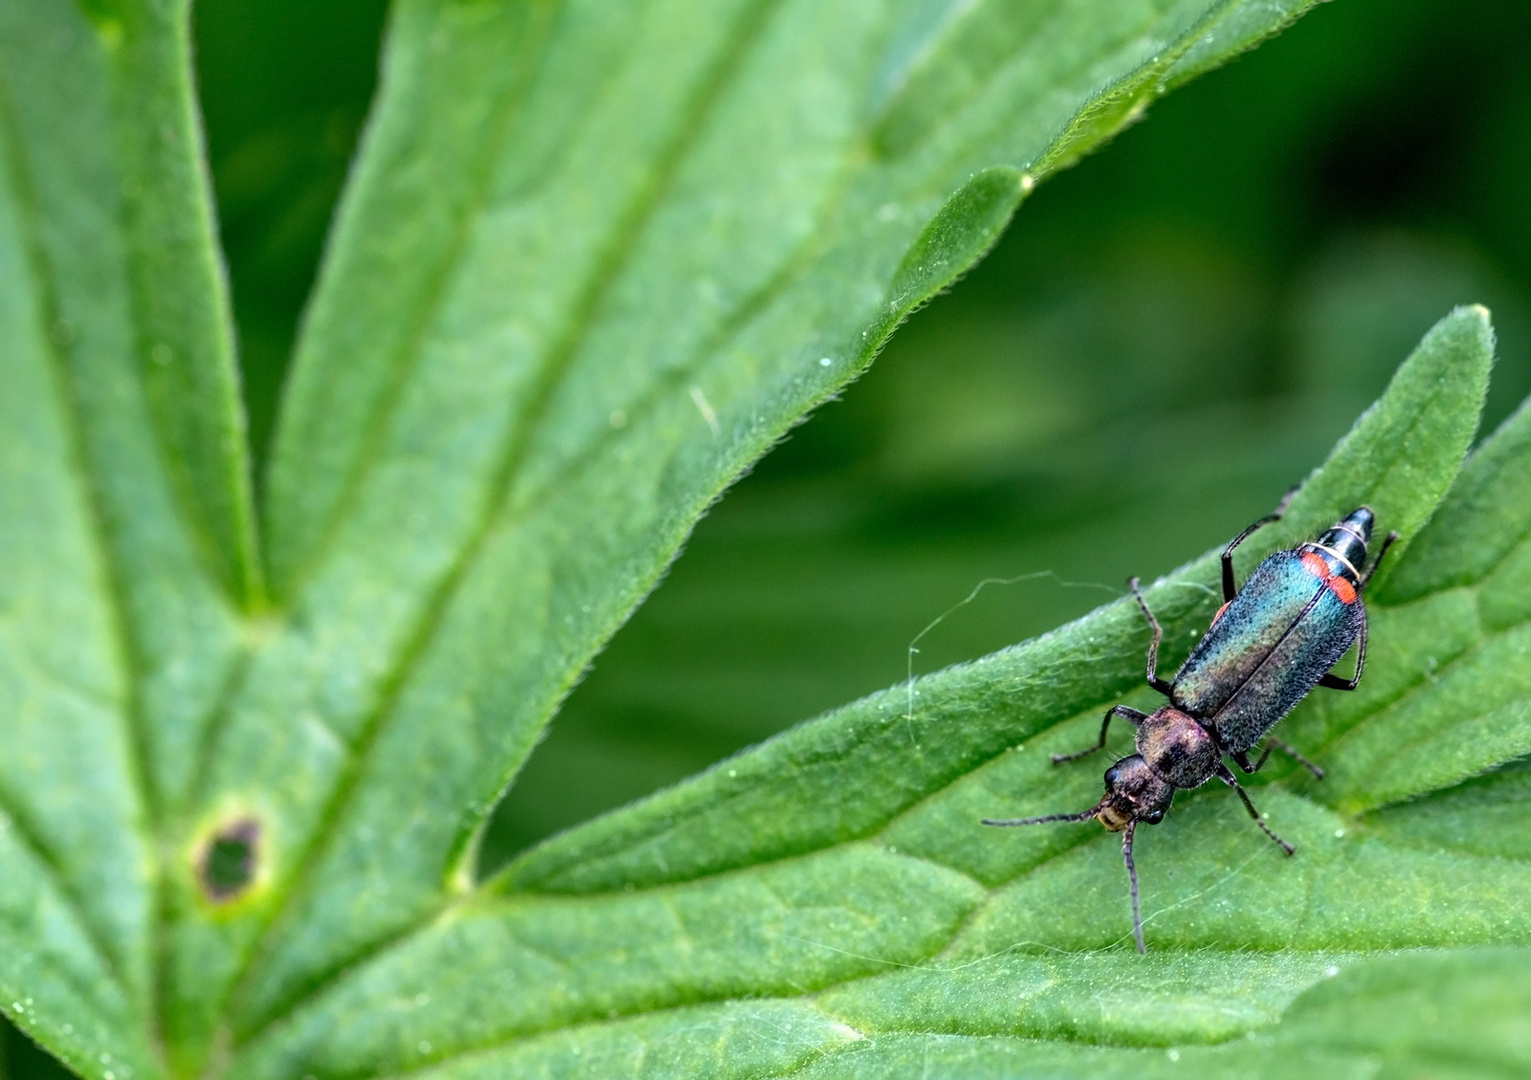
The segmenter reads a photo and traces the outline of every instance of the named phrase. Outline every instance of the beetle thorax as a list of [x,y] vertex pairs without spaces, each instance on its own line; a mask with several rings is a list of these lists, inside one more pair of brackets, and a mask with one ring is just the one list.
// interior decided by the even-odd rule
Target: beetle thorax
[[1221,758],[1220,750],[1207,730],[1191,716],[1168,705],[1156,711],[1139,725],[1136,737],[1137,749],[1150,768],[1167,782],[1177,788],[1194,788],[1213,776]]

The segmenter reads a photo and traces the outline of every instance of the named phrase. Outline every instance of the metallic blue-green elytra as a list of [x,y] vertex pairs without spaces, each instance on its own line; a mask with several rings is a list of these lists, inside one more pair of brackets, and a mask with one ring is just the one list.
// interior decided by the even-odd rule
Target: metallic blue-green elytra
[[1313,541],[1269,556],[1258,566],[1232,600],[1228,602],[1172,680],[1171,704],[1197,719],[1212,732],[1226,755],[1246,752],[1317,685],[1355,641],[1365,622],[1364,603],[1360,596],[1361,576],[1374,520],[1372,511],[1362,506]]

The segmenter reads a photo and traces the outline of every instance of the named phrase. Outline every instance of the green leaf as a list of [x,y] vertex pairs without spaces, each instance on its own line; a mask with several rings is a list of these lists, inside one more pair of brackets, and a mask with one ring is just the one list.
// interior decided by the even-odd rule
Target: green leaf
[[[1130,1080],[1193,1076],[1245,1080],[1299,1076],[1394,1080],[1435,1080],[1522,1076],[1531,1065],[1531,1043],[1525,1023],[1531,992],[1523,972],[1531,950],[1502,948],[1367,958],[1344,971],[1314,961],[1313,987],[1292,1001],[1281,1023],[1266,1033],[1222,1045],[1157,1048],[1099,1047],[955,1030],[932,1031],[922,1025],[860,1033],[808,1005],[769,1000],[692,1008],[532,1039],[500,1053],[466,1058],[430,1073],[456,1080],[512,1074],[519,1077],[620,1076],[798,1077],[802,1080],[893,1079],[945,1076],[999,1080],[1083,1076]],[[1144,1008],[1143,990],[1180,978],[1179,970],[1162,967],[1145,977],[1143,960],[1133,957],[1134,973],[1093,969],[1089,1004],[1100,1011]],[[1240,971],[1257,977],[1274,965],[1254,960]]]
[[161,849],[190,798],[212,711],[239,660],[242,613],[259,602],[260,586],[227,312],[190,90],[184,3],[100,3],[83,10],[43,0],[19,0],[0,9],[0,379],[0,689],[6,751],[0,758],[0,840],[4,918],[0,918],[0,1008],[85,1075],[153,1076]]
[[[1139,681],[1147,627],[1125,599],[1034,642],[891,689],[792,731],[687,783],[544,844],[420,929],[349,971],[260,1036],[235,1069],[240,1078],[388,1073],[424,1067],[444,1073],[728,1075],[714,1052],[736,1058],[741,1075],[786,1075],[814,1058],[827,1076],[901,1068],[927,1054],[1022,1076],[1028,1062],[1082,1065],[1116,1060],[1082,1044],[1196,1048],[1271,1029],[1279,1043],[1311,986],[1380,954],[1426,946],[1528,943],[1531,919],[1520,899],[1531,884],[1531,847],[1522,828],[1505,837],[1492,810],[1525,795],[1524,783],[1486,792],[1457,781],[1524,750],[1504,750],[1531,725],[1513,717],[1452,769],[1401,746],[1414,796],[1440,788],[1437,798],[1394,807],[1290,780],[1256,792],[1274,824],[1300,847],[1288,861],[1264,840],[1229,796],[1193,796],[1162,827],[1139,834],[1151,954],[1132,953],[1124,876],[1115,838],[1091,825],[995,833],[979,818],[1085,807],[1099,794],[1099,768],[1053,768],[1048,755],[1089,742],[1104,706]],[[1290,529],[1311,533],[1359,500],[1414,534],[1446,492],[1474,432],[1493,350],[1485,311],[1460,309],[1441,322],[1292,504]],[[1368,693],[1412,681],[1416,708],[1445,732],[1459,721],[1406,640],[1436,633],[1446,592],[1403,605],[1373,601],[1374,647],[1352,728],[1303,745],[1344,781],[1355,772],[1347,731],[1397,705]],[[1216,607],[1212,553],[1149,590],[1180,657]],[[1512,482],[1499,474],[1531,470],[1531,455],[1508,455],[1527,410],[1471,459],[1457,490]],[[1474,527],[1455,492],[1430,529]],[[1288,725],[1309,732],[1334,719],[1310,702]],[[1403,581],[1428,543],[1405,548],[1395,578]],[[1268,551],[1280,538],[1259,533],[1251,542]],[[1524,658],[1507,675],[1527,678]]]
[[[1517,1076],[1531,1068],[1531,1042],[1524,1019],[1531,1004],[1531,986],[1523,972],[1531,951],[1509,948],[1370,958],[1339,974],[1334,964],[1315,976],[1321,982],[1295,1000],[1278,1026],[1263,1036],[1221,1046],[1160,1049],[1100,1049],[1037,1043],[1009,1036],[979,1037],[959,1032],[898,1031],[870,1036],[861,1044],[820,1042],[821,1061],[792,1074],[806,1079],[863,1077],[889,1078],[960,1075],[974,1080],[1084,1074],[1109,1078],[1176,1076],[1259,1078],[1304,1076],[1385,1078],[1391,1080]],[[1139,986],[1102,975],[1105,988],[1097,1000],[1101,1009],[1139,1004]]]

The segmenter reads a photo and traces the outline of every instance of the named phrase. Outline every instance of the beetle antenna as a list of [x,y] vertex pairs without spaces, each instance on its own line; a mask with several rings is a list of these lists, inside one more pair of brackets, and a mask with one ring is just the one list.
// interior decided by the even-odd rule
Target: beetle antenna
[[1129,875],[1131,904],[1133,918],[1134,934],[1137,950],[1141,955],[1146,953],[1141,914],[1139,886],[1132,851],[1134,834],[1137,821],[1133,820],[1128,823],[1124,832],[1123,847],[1123,857]]
[[1092,807],[1082,812],[1067,814],[1057,814],[1018,819],[981,819],[982,824],[990,826],[1021,826],[1057,822],[1079,822],[1097,818],[1106,802],[1104,798]]

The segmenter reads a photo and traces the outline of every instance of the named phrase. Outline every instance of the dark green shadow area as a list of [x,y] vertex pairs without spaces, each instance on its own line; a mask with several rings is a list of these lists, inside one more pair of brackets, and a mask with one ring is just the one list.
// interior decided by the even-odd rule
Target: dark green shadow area
[[222,240],[230,271],[251,437],[258,465],[262,465],[298,321],[312,284],[323,242],[375,85],[379,43],[387,7],[386,0],[335,0],[317,5],[290,0],[206,0],[195,5],[196,62]]
[[0,1021],[0,1067],[4,1067],[4,1077],[19,1080],[69,1080],[74,1074],[15,1027],[8,1021]]

